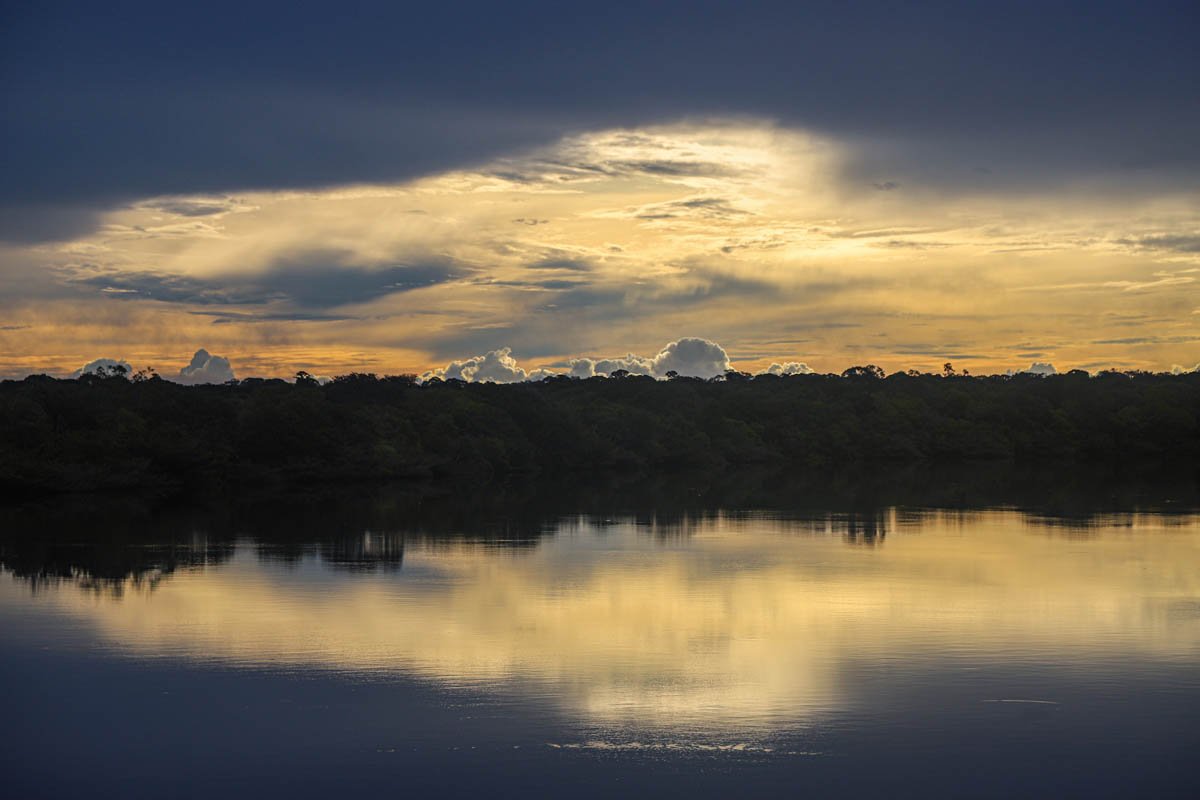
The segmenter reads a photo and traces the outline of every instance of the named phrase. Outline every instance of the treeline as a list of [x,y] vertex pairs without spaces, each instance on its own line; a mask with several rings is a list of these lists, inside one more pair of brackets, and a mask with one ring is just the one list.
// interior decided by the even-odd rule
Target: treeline
[[9,492],[83,490],[102,488],[409,478],[486,477],[503,474],[618,470],[622,472],[774,464],[809,469],[881,462],[934,463],[956,461],[1200,463],[1200,374],[1102,373],[1094,378],[1081,371],[1046,377],[1030,375],[979,377],[898,373],[884,378],[878,368],[858,367],[837,375],[753,376],[735,372],[713,381],[677,377],[663,381],[630,375],[503,385],[436,381],[420,384],[411,376],[344,375],[323,386],[302,373],[296,381],[252,379],[220,385],[186,387],[150,376],[90,375],[71,381],[40,376],[0,383],[0,486]]

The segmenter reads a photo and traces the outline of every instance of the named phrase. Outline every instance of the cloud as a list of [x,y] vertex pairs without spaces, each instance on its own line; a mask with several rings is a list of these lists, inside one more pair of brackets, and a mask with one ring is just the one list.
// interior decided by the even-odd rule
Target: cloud
[[243,323],[247,324],[277,322],[331,322],[352,320],[358,318],[350,316],[324,313],[294,312],[252,314],[219,311],[189,311],[190,315],[212,318],[213,324]]
[[636,209],[634,215],[637,219],[648,220],[670,219],[680,217],[695,217],[709,219],[717,219],[744,216],[751,213],[735,206],[729,199],[721,197],[703,196],[646,205]]
[[916,250],[939,249],[953,246],[952,243],[946,242],[909,240],[901,239],[893,239],[885,241],[873,242],[872,247],[892,249],[907,249]]
[[66,281],[69,285],[97,290],[104,295],[125,299],[147,299],[173,303],[183,303],[195,305],[228,305],[261,304],[271,299],[271,294],[260,287],[232,285],[182,276],[146,271],[129,272],[108,272],[71,277]]
[[[317,6],[287,5],[291,35],[267,42],[243,32],[269,28],[284,12],[278,4],[236,5],[213,0],[201,16],[158,2],[128,15],[62,14],[33,3],[4,19],[6,125],[0,130],[0,205],[88,206],[123,197],[402,180],[519,151],[584,127],[647,124],[713,112],[775,118],[787,125],[806,124],[844,137],[873,133],[863,174],[929,181],[976,183],[981,156],[1032,184],[1061,185],[1063,175],[1089,174],[1124,162],[1185,186],[1194,181],[1200,115],[1181,76],[1195,74],[1194,19],[1170,3],[1148,4],[1133,15],[1118,4],[1089,8],[1089,24],[1068,49],[1049,33],[1069,26],[1080,14],[1074,4],[1029,4],[1007,9],[1005,25],[988,24],[986,10],[962,3],[954,9],[832,4],[817,10],[795,3],[770,4],[750,14],[734,5],[707,9],[703,23],[678,25],[679,4],[646,4],[633,25],[624,14],[591,14],[583,25],[572,15],[547,14],[543,3],[480,7],[465,14],[451,5],[423,10],[421,26],[410,26],[403,4],[333,20]],[[653,176],[712,174],[705,156],[638,154],[634,137],[628,156],[600,166]],[[510,43],[530,36],[544,42],[572,42],[569,48],[513,48]],[[910,65],[909,80],[882,79],[899,61]],[[823,76],[797,93],[796,75]],[[894,170],[884,161],[912,163],[912,170]],[[1089,55],[1120,51],[1127,58],[1094,58]],[[222,26],[235,12],[242,25]]]
[[1046,362],[1034,362],[1028,367],[1020,372],[1026,374],[1043,375],[1047,376],[1057,374],[1057,371],[1053,364]]
[[[0,245],[0,318],[32,323],[47,336],[11,335],[11,350],[41,350],[22,357],[65,373],[97,352],[140,353],[158,365],[182,344],[217,342],[218,332],[242,371],[288,370],[294,352],[304,351],[322,370],[349,370],[362,356],[384,369],[421,371],[506,344],[530,368],[588,353],[592,361],[630,351],[640,354],[620,367],[653,375],[653,347],[685,331],[697,331],[731,348],[739,361],[755,341],[807,332],[806,345],[753,344],[755,369],[801,356],[819,359],[818,370],[871,361],[908,367],[906,341],[946,345],[946,355],[989,352],[993,340],[1011,337],[1002,293],[1035,281],[1063,285],[1084,280],[1096,292],[1022,298],[1025,335],[1058,339],[1059,346],[984,357],[972,370],[999,370],[1052,355],[1080,364],[1100,347],[1078,332],[1114,339],[1142,335],[1148,325],[1116,329],[1114,322],[1082,324],[1111,307],[1152,312],[1162,321],[1194,307],[1200,273],[1159,272],[1160,253],[1135,253],[1114,243],[1114,237],[1146,233],[1195,233],[1196,203],[1167,196],[1159,206],[1125,202],[1100,190],[1016,202],[985,189],[976,213],[964,215],[963,196],[884,170],[847,178],[844,169],[860,144],[778,126],[760,119],[706,118],[633,131],[584,127],[550,147],[508,155],[509,163],[523,168],[551,157],[598,165],[591,183],[509,185],[488,176],[494,161],[410,183],[344,186],[329,191],[236,192],[247,210],[189,220],[133,203],[108,214],[100,233],[58,247],[7,249]],[[599,166],[639,160],[719,162],[736,168],[735,178],[660,179],[599,171]],[[1137,366],[1186,363],[1186,347],[1136,347]],[[996,243],[1057,242],[1062,255],[992,256]],[[659,225],[631,218],[638,209],[651,209],[679,216]],[[890,195],[870,189],[870,180],[904,179],[904,191]],[[156,225],[179,229],[170,239],[141,237]],[[58,302],[57,308],[31,302],[35,288]],[[552,220],[533,227],[513,220]]]
[[660,353],[655,356],[652,363],[654,374],[660,377],[665,376],[667,372],[673,371],[682,376],[709,378],[722,375],[731,368],[728,354],[719,344],[704,339],[688,337],[669,343]]
[[[695,158],[692,151],[667,149],[654,139],[637,132],[622,132],[587,137],[551,156],[531,160],[505,159],[485,173],[504,182],[529,186],[556,187],[566,184],[584,184],[604,179],[639,180],[652,179],[684,185],[692,184],[695,179],[709,180],[740,177],[747,173],[744,167],[715,159],[709,160]],[[547,222],[526,217],[513,220],[518,223],[534,224]],[[589,148],[589,144],[603,146],[599,151]]]
[[[189,364],[181,368],[176,375],[161,375],[164,379],[187,385],[222,383],[233,380],[235,376],[228,359],[210,354],[202,348],[196,351]],[[123,367],[127,375],[134,373],[131,364],[125,360],[106,358],[95,359],[75,371],[68,377],[77,378],[85,374],[94,374],[104,368]]]
[[463,272],[448,263],[433,262],[376,267],[348,265],[341,263],[351,256],[335,251],[324,253],[319,251],[276,262],[268,272],[255,280],[266,291],[282,294],[301,306],[313,308],[326,308],[365,302],[393,293],[408,291],[454,280]]
[[209,354],[204,348],[197,350],[189,364],[181,368],[177,376],[162,376],[169,380],[187,385],[210,384],[217,384],[236,379],[228,359],[222,357]]
[[1160,336],[1153,335],[1138,337],[1130,337],[1114,339],[1093,340],[1093,344],[1112,345],[1110,344],[1125,345],[1154,344],[1182,344],[1200,341],[1200,336],[1194,335]]
[[1171,374],[1176,375],[1195,373],[1200,372],[1200,362],[1194,366],[1189,368],[1174,363],[1171,367]]
[[464,360],[451,362],[443,369],[432,370],[421,375],[421,380],[428,380],[435,377],[447,380],[457,379],[472,382],[512,383],[526,380],[528,376],[525,370],[519,366],[511,354],[511,348],[506,347]]
[[1135,238],[1126,238],[1117,240],[1118,244],[1129,246],[1141,250],[1164,250],[1185,253],[1200,253],[1200,234],[1191,234],[1187,235],[1152,235]]
[[467,271],[439,259],[420,263],[367,266],[346,263],[353,255],[339,250],[318,250],[277,259],[264,272],[203,278],[152,271],[100,271],[87,264],[65,280],[69,285],[97,290],[107,296],[131,300],[144,299],[196,305],[261,305],[276,301],[289,302],[302,307],[323,309],[366,302],[391,294],[409,291],[455,280]]
[[596,375],[595,366],[595,362],[589,358],[580,358],[576,359],[571,359],[568,363],[569,369],[567,373],[569,377],[583,379],[589,378]]
[[65,199],[52,202],[31,202],[18,196],[10,198],[6,203],[0,188],[0,243],[33,244],[56,240],[65,240],[91,233],[100,225],[105,213],[111,209],[112,202],[81,202]]
[[610,375],[615,372],[624,371],[634,375],[653,375],[653,368],[649,359],[631,354],[621,357],[600,359],[594,362],[594,370],[597,375]]
[[629,353],[623,356],[594,359],[585,357],[569,360],[569,376],[585,378],[597,375],[608,375],[621,369],[635,375],[646,375],[661,378],[672,371],[682,376],[708,378],[724,374],[730,367],[728,355],[719,344],[701,338],[682,338],[667,344],[656,356],[647,357]]
[[558,373],[546,368],[540,368],[527,372],[512,356],[511,348],[505,347],[463,360],[453,361],[445,367],[429,371],[421,375],[421,381],[435,378],[482,382],[510,383],[524,381],[538,381],[560,374],[583,379],[623,370],[635,375],[645,375],[662,378],[672,371],[682,376],[709,378],[724,374],[730,367],[728,355],[719,344],[700,338],[685,337],[669,343],[655,356],[647,357],[629,353],[624,356],[600,358],[581,357],[568,360],[566,373]]
[[567,258],[549,258],[527,264],[526,267],[530,269],[549,270],[589,271],[593,269],[593,265],[586,260]]
[[625,356],[595,359],[586,357],[571,359],[568,363],[569,367],[568,376],[576,378],[588,378],[599,375],[604,376],[622,370],[634,375],[653,375],[652,359],[630,353]]
[[1038,285],[1015,287],[1012,291],[1069,291],[1093,289],[1113,289],[1132,293],[1194,283],[1197,278],[1179,273],[1159,272],[1154,275],[1155,280],[1134,281],[1130,280],[1115,280],[1100,282],[1086,282],[1046,285]]
[[618,174],[647,175],[657,177],[732,177],[739,174],[739,170],[728,165],[710,162],[660,159],[659,160],[648,159],[644,160],[614,161],[605,165]]
[[71,373],[70,378],[78,378],[85,374],[96,374],[102,369],[114,367],[123,367],[127,375],[132,373],[132,368],[129,362],[119,359],[115,359],[102,357],[89,362],[83,366]]
[[209,199],[191,198],[158,198],[139,204],[139,207],[186,217],[200,217],[220,215],[240,207],[240,202],[230,198]]
[[765,370],[757,374],[766,374],[782,376],[790,375],[813,374],[814,370],[810,368],[807,364],[800,362],[786,362],[782,363],[773,363]]

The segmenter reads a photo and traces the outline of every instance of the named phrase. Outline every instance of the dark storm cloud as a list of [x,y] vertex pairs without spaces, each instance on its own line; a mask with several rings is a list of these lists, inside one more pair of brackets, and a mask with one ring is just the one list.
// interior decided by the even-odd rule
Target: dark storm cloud
[[[1200,6],[1189,0],[1138,3],[1088,2],[932,3],[913,6],[884,2],[719,2],[603,3],[580,9],[555,2],[408,4],[353,4],[332,14],[327,3],[213,2],[202,4],[147,2],[6,4],[0,20],[0,75],[6,122],[0,130],[0,236],[27,240],[52,237],[86,226],[94,209],[136,197],[401,179],[491,158],[589,128],[718,115],[762,115],[847,140],[890,144],[870,152],[859,167],[865,183],[920,180],[1006,184],[1055,181],[1062,176],[1113,168],[1190,186],[1200,165],[1200,105],[1195,104]],[[650,175],[694,174],[695,164],[647,161],[621,165]],[[888,169],[898,154],[911,171]]]
[[[276,262],[262,273],[214,278],[197,278],[150,271],[83,273],[67,278],[68,285],[130,300],[141,299],[196,305],[259,305],[283,300],[298,307],[323,309],[370,301],[389,294],[408,291],[458,279],[466,272],[450,264],[434,262],[425,264],[370,267],[343,264],[344,254],[333,251],[309,253]],[[229,313],[219,316],[233,318]]]

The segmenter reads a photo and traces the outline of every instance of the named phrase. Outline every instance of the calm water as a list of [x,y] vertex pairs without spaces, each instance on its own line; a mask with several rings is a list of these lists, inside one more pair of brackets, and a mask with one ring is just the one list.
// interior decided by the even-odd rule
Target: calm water
[[1,791],[8,797],[333,796],[358,793],[623,796],[819,793],[825,796],[1195,796],[1194,757],[1200,742],[1200,516],[1152,511],[1065,515],[1012,508],[942,510],[891,505],[867,509],[629,508],[508,515],[494,509],[455,515],[453,501],[431,509],[377,503],[370,512],[258,506],[214,516],[161,508],[43,509],[11,515],[0,543],[0,695],[4,708]]

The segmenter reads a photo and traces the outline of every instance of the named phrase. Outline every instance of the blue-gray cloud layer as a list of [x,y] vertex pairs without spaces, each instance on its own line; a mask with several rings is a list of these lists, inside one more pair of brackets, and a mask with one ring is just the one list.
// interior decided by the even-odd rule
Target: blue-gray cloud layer
[[[366,302],[388,295],[447,282],[465,274],[465,270],[442,262],[371,267],[342,264],[347,254],[332,251],[311,253],[278,261],[260,274],[232,275],[221,278],[201,278],[150,271],[138,271],[83,273],[67,279],[71,286],[126,299],[145,299],[204,306],[259,305],[280,301],[301,309],[326,309]],[[287,319],[313,319],[311,315],[300,314]],[[233,319],[238,315],[221,313],[218,317]]]
[[214,3],[198,5],[151,2],[7,4],[0,14],[0,90],[6,111],[0,142],[0,236],[12,239],[54,238],[89,226],[94,209],[131,198],[162,194],[396,180],[476,162],[585,127],[640,124],[687,115],[746,113],[767,116],[849,140],[888,141],[860,166],[868,183],[896,186],[877,174],[897,152],[926,180],[1020,182],[1113,168],[1185,183],[1199,170],[1200,106],[1195,101],[1200,73],[1200,6],[1192,2],[1048,2],[895,4],[891,2],[605,3],[585,8],[559,2],[412,4],[350,2],[332,13],[327,3]]

